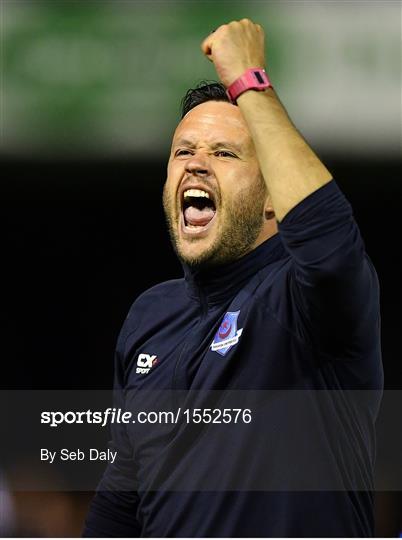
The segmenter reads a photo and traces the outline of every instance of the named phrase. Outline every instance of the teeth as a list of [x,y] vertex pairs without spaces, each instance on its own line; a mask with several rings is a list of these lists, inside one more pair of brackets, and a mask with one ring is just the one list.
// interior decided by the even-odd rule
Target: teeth
[[202,190],[196,189],[189,189],[184,192],[184,196],[185,198],[190,197],[205,197],[209,199],[210,197],[208,193]]

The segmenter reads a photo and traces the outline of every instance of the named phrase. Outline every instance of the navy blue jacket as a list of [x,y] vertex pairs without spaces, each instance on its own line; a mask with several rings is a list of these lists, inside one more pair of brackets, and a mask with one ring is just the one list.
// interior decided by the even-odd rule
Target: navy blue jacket
[[92,503],[83,536],[203,537],[370,536],[374,533],[372,489],[375,448],[374,424],[378,411],[383,378],[380,347],[379,290],[376,272],[367,255],[350,206],[333,180],[296,205],[279,224],[279,233],[239,260],[213,270],[192,272],[185,268],[185,278],[162,283],[145,292],[133,304],[117,342],[115,381],[115,406],[132,411],[192,406],[225,408],[225,392],[233,391],[232,405],[250,408],[254,416],[251,424],[224,424],[112,425],[113,447],[119,452],[115,463],[108,465]]

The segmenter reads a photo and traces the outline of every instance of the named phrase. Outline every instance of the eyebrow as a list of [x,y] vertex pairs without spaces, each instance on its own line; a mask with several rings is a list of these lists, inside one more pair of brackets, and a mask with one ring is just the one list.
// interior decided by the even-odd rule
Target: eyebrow
[[185,146],[191,148],[195,148],[195,146],[196,146],[194,142],[186,139],[179,139],[174,143],[174,147],[181,146]]
[[[220,141],[214,143],[209,146],[213,150],[224,148],[231,149],[239,153],[245,152],[236,143],[224,141]],[[190,148],[195,148],[197,145],[193,141],[186,139],[180,139],[174,143],[174,147],[183,146]]]

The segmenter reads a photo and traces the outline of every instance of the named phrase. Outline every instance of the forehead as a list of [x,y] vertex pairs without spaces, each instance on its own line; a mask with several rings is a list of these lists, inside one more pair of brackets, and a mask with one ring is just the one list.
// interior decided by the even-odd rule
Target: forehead
[[174,134],[173,140],[173,144],[180,142],[181,138],[196,144],[201,141],[210,142],[215,142],[220,139],[225,140],[232,140],[240,144],[249,144],[251,141],[251,136],[239,107],[227,102],[209,101],[196,106],[188,112],[178,125]]

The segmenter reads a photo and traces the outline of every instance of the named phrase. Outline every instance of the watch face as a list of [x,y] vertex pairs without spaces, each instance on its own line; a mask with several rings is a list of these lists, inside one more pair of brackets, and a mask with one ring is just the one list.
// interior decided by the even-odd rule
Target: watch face
[[261,72],[259,71],[254,71],[253,73],[257,80],[260,84],[264,84],[266,82],[262,76]]

